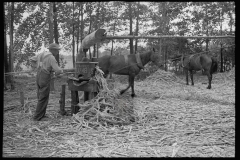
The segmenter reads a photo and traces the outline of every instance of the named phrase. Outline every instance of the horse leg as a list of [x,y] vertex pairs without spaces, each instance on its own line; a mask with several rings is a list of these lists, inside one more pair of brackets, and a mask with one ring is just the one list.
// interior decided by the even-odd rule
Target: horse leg
[[194,85],[193,78],[193,70],[188,71],[190,72],[190,76],[192,84],[193,85]]
[[134,76],[129,76],[130,78],[130,84],[132,91],[131,98],[132,96],[132,98],[136,96],[134,90]]
[[186,79],[186,85],[189,85],[188,80],[188,69],[185,69]]
[[120,94],[122,94],[129,89],[131,85],[129,84],[131,84],[130,81],[130,74],[129,76],[129,83],[127,88],[120,91]]
[[208,77],[209,83],[208,87],[207,88],[207,89],[211,89],[211,88],[212,74],[211,75],[210,71],[207,71],[206,73]]

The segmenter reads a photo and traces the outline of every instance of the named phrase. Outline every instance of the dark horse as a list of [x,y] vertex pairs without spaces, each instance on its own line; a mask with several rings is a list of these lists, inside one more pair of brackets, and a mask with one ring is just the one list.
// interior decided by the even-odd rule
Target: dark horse
[[100,69],[104,72],[104,77],[106,78],[109,73],[110,72],[114,74],[123,75],[129,75],[129,84],[127,88],[120,91],[120,94],[122,94],[126,91],[131,87],[132,91],[132,92],[131,96],[134,97],[135,96],[134,87],[134,80],[135,76],[139,74],[140,70],[144,68],[142,67],[150,61],[152,62],[159,67],[161,66],[160,61],[159,63],[160,57],[159,59],[159,54],[155,53],[155,49],[153,48],[154,49],[145,53],[138,54],[122,55],[118,55],[114,56],[106,55],[98,59]]
[[188,71],[190,72],[190,76],[192,83],[192,85],[194,85],[193,78],[193,70],[196,71],[202,70],[208,77],[209,83],[207,89],[211,89],[212,74],[217,71],[217,65],[218,67],[217,61],[215,58],[208,56],[210,55],[204,54],[193,54],[195,55],[183,56],[182,57],[182,66],[186,75],[186,83],[188,86]]

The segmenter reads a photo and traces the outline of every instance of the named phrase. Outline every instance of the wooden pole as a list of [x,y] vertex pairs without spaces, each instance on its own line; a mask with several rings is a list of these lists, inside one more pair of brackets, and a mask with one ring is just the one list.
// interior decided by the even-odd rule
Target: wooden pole
[[60,106],[60,113],[61,115],[65,115],[66,114],[65,107],[65,91],[66,85],[64,85],[66,84],[62,85],[62,92],[60,94],[60,102],[59,100]]
[[[13,72],[14,70],[14,57],[13,42],[13,36],[14,24],[13,26],[14,18],[14,2],[11,3],[11,7],[10,11],[11,17],[10,16],[11,21],[9,22],[11,22],[9,28],[10,26],[10,56],[9,54],[10,58],[9,56],[10,64],[9,62],[10,71]],[[11,90],[14,90],[15,89],[14,82],[14,76],[10,76],[11,78],[10,77],[11,86]]]
[[159,56],[161,56],[162,52],[162,39],[158,39],[159,43]]
[[170,38],[182,38],[195,39],[199,39],[197,38],[201,39],[204,38],[215,39],[224,38],[222,39],[227,38],[235,38],[235,36],[174,36],[163,35],[159,36],[108,36],[104,39],[155,39]]
[[23,107],[24,104],[24,93],[22,89],[21,89],[19,93],[20,93],[20,102]]
[[220,65],[221,63],[220,67],[221,65],[220,70],[221,74],[223,71],[223,51],[222,44],[223,46],[222,41],[220,45],[221,45],[220,54],[220,58],[221,60]]
[[78,112],[79,108],[77,105],[79,103],[78,92],[79,91],[71,91],[71,115],[76,114]]

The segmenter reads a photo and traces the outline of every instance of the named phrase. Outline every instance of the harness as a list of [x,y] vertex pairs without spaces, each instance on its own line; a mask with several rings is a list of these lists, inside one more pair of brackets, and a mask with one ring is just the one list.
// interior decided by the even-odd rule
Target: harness
[[[136,53],[138,54],[135,54],[136,59],[137,63],[137,65],[140,69],[144,69],[144,67],[141,60],[140,55],[141,54]],[[128,65],[129,64],[128,55],[124,55],[125,63]]]
[[188,65],[190,65],[191,60],[194,55],[195,54],[191,55],[190,54]]
[[192,58],[194,55],[195,54],[189,56],[189,60],[186,66],[183,65],[183,61],[184,57],[182,57],[182,67],[184,68],[188,65],[189,66]]
[[[49,54],[41,56],[39,61],[38,65],[37,69],[38,67],[38,70],[42,69],[43,63],[43,61],[51,55],[52,54]],[[50,74],[52,73],[47,73]],[[46,72],[48,72],[47,70]]]
[[136,59],[138,67],[141,69],[144,69],[144,67],[141,60],[140,55],[138,52],[137,54],[135,54]]

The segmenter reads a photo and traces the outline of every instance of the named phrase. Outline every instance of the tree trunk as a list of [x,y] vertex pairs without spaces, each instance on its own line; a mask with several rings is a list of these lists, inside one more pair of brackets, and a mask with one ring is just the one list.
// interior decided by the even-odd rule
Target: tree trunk
[[[88,34],[92,33],[91,32],[92,20],[92,10],[89,8],[90,21]],[[88,51],[89,51],[89,59],[91,59],[92,58],[91,53],[91,46]]]
[[[54,35],[55,43],[59,44],[58,39],[58,30],[57,17],[57,13],[56,2],[53,2],[53,8],[54,22]],[[57,54],[55,58],[56,58],[58,65],[60,66],[59,58],[59,54]]]
[[49,8],[49,25],[50,37],[49,44],[53,43],[54,36],[53,29],[54,25],[53,27],[53,4],[51,1]]
[[[208,30],[209,32],[208,27],[208,22],[207,9],[206,10],[206,36],[209,36]],[[206,37],[206,51],[208,51],[209,41],[208,37],[207,39]]]
[[[167,5],[165,4],[168,2],[163,2],[162,5],[162,17],[163,21],[162,19],[163,23],[162,27],[163,33],[161,34],[166,34],[167,28],[167,24],[166,20],[167,16],[166,9]],[[166,46],[164,42],[165,42],[164,38],[162,41],[162,52],[164,59],[164,67],[166,72],[167,70],[167,66],[166,59],[167,61],[166,57],[167,57],[166,53],[167,55],[166,50]]]
[[[53,4],[54,3],[50,2],[49,9],[49,27],[50,35],[49,44],[53,43],[54,36],[54,32],[53,17]],[[54,83],[54,79],[51,79],[50,84],[50,91],[55,91]]]
[[[96,18],[94,22],[95,23],[95,27],[94,27],[96,31],[98,29],[99,21],[99,16],[100,12],[99,14],[100,6],[100,2],[98,2],[98,7],[96,13]],[[94,52],[93,57],[96,57],[97,48],[97,44],[95,44],[94,47]]]
[[[115,34],[116,23],[118,11],[118,6],[115,14],[115,16],[116,16],[114,20],[113,33],[113,37]],[[113,55],[113,49],[114,39],[112,39],[112,46],[111,51],[111,55]],[[110,79],[112,79],[112,73],[110,73]],[[114,13],[112,17],[113,19],[114,17]]]
[[81,31],[80,36],[81,34],[80,41],[81,44],[79,50],[77,53],[76,58],[76,62],[77,62],[81,61],[83,57],[86,57],[85,51],[84,53],[82,49],[82,45],[84,30],[84,26],[83,15],[84,11],[83,13],[83,7],[84,3],[82,1],[81,7],[80,11],[81,9]]
[[7,90],[8,89],[7,86],[6,78],[5,73],[6,73],[5,70],[5,65],[4,67],[4,90]]
[[162,55],[162,39],[158,39],[159,49],[159,55]]
[[[220,52],[221,56],[221,60],[220,64],[221,62],[220,72],[223,72],[223,57],[222,50],[223,52],[222,46],[223,48],[222,40],[221,38],[221,54]],[[222,18],[223,14],[221,12],[221,10],[219,16],[220,14],[220,32],[222,36]]]
[[[235,53],[234,55],[235,51],[234,53],[234,47],[231,47],[231,55],[232,67],[234,67],[235,63]],[[230,20],[230,35],[232,35],[232,32],[233,28],[232,30],[233,26],[233,18],[231,12],[227,13],[229,14]]]
[[[116,17],[114,20],[113,33],[113,37],[115,35],[116,21]],[[113,55],[113,47],[114,39],[112,39],[112,46],[111,51],[111,55]],[[118,12],[118,8],[117,6],[117,10],[115,14],[117,17]],[[114,18],[114,15],[111,17]]]
[[73,27],[72,25],[73,29],[72,34],[73,37],[72,42],[73,49],[72,51],[73,57],[72,55],[73,64],[73,68],[75,68],[75,47],[74,34],[74,23],[75,25],[74,20],[74,1],[73,3],[73,12],[72,23]]
[[[128,4],[129,8],[129,13],[130,27],[130,35],[133,35],[132,28],[132,2],[128,2],[129,6]],[[135,53],[133,51],[133,39],[130,39],[130,54],[131,54]]]
[[[53,13],[54,21],[53,19],[54,29],[54,35],[55,43],[59,44],[58,39],[58,30],[57,19],[57,15],[56,2],[53,2]],[[55,56],[57,57],[55,57],[57,61],[59,66],[60,66],[59,59],[59,55],[59,54]]]
[[[11,7],[10,12],[11,16],[10,27],[10,50],[9,59],[10,63],[9,61],[10,72],[13,72],[14,70],[14,59],[13,44],[13,35],[14,25],[13,27],[14,19],[14,3],[13,1]],[[14,84],[14,80],[13,76],[10,76],[11,90],[14,90],[15,88]]]
[[168,46],[165,46],[165,71],[168,71],[167,61],[168,57]]
[[[7,21],[5,17],[5,11],[4,13],[4,90],[7,90],[7,80],[9,80],[5,77],[9,77],[5,75],[6,72],[7,74],[8,70],[8,61],[7,46],[7,41],[6,37],[7,31]],[[6,10],[7,7],[5,6],[8,4],[4,4],[4,10]]]
[[81,42],[82,44],[84,30],[84,26],[83,15],[84,11],[83,13],[83,3],[81,6]]
[[[80,25],[80,12],[81,10],[79,5],[78,10],[79,8],[78,17],[78,21],[77,25],[78,23],[77,36],[77,52],[78,54],[79,40],[80,26],[79,23]],[[79,3],[81,5],[82,5],[80,1]]]
[[[140,2],[138,2],[137,9],[138,9],[137,14],[136,27],[136,31],[135,35],[138,36],[139,24],[139,6]],[[136,39],[135,42],[135,55],[137,52],[137,45],[138,39]]]
[[[8,53],[7,50],[8,52],[7,43],[6,35],[7,33],[7,20],[5,18],[5,13],[4,15],[4,73],[9,72],[9,68],[8,57]],[[9,78],[8,77],[10,76],[5,76],[7,77],[6,80],[8,82],[9,82]],[[6,7],[3,8],[6,9]]]
[[98,56],[99,52],[98,54],[99,44],[96,44],[96,46],[97,52],[95,53],[97,53],[96,56],[98,58],[99,58],[99,54]]

